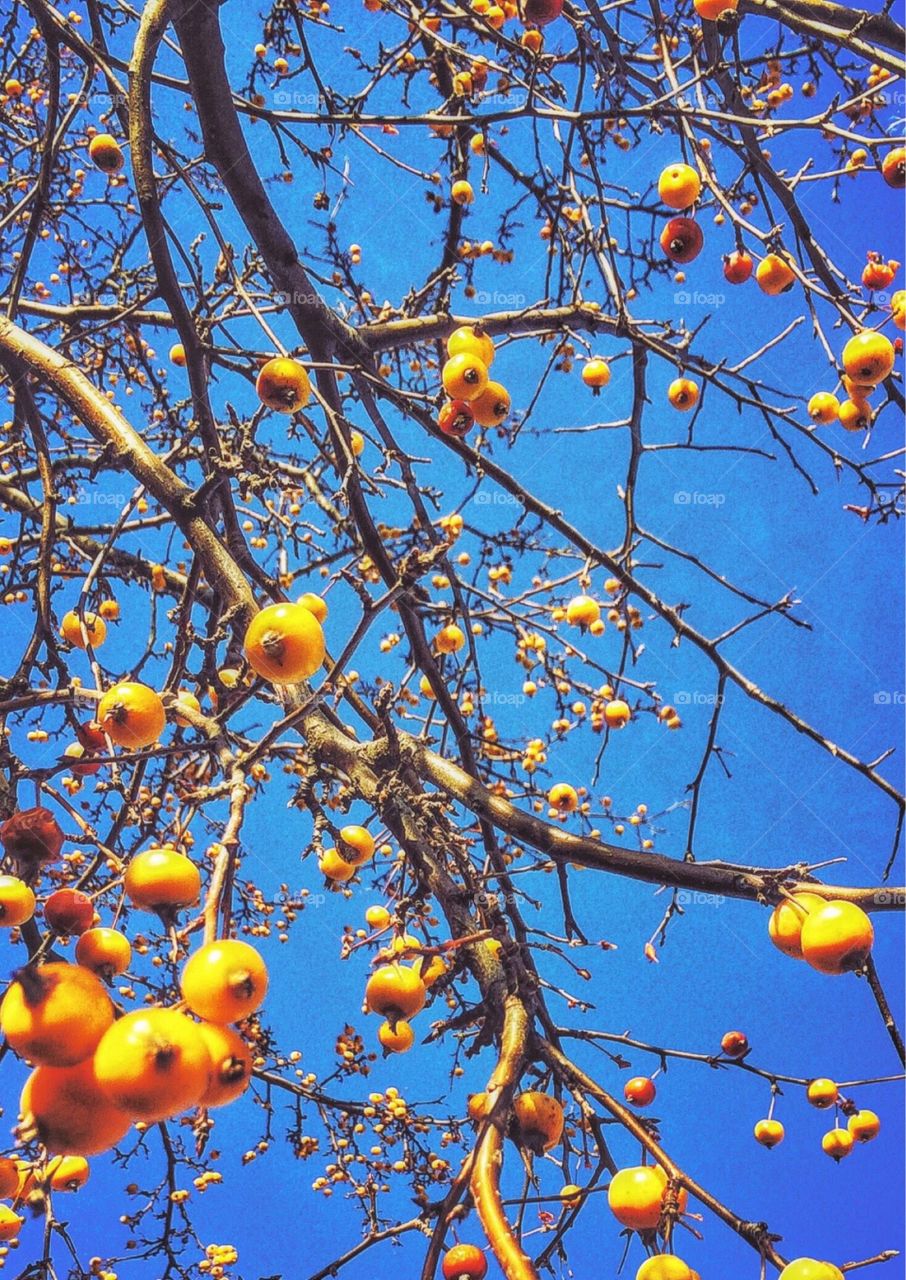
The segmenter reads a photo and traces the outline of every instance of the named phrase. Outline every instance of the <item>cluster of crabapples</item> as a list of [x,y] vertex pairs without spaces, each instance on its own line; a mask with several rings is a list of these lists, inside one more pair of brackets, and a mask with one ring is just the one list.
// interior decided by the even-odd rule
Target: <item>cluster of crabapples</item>
[[[858,1109],[855,1104],[841,1095],[838,1085],[828,1077],[818,1077],[809,1082],[806,1089],[807,1102],[818,1110],[834,1109],[835,1125],[822,1138],[822,1150],[838,1163],[852,1151],[856,1143],[865,1144],[877,1137],[881,1127],[880,1119],[874,1111],[867,1109]],[[771,1114],[754,1125],[754,1139],[768,1150],[776,1147],[785,1139],[784,1125],[773,1117],[773,1104]],[[726,1033],[721,1040],[722,1054],[735,1061],[743,1061],[750,1052],[749,1040],[743,1032],[734,1030]],[[841,1113],[847,1120],[845,1129],[839,1124]]]
[[465,325],[456,329],[446,341],[447,359],[442,370],[442,385],[447,398],[438,415],[438,427],[443,434],[455,438],[463,438],[475,424],[485,428],[501,427],[510,412],[510,397],[505,387],[488,376],[495,354],[493,339],[478,326]]
[[[843,400],[834,392],[821,391],[812,396],[807,405],[808,414],[815,425],[823,426],[838,421],[845,430],[854,432],[865,430],[871,426],[873,414],[869,398],[893,370],[896,353],[895,345],[883,334],[874,330],[865,330],[852,336],[844,346],[841,358],[843,371],[840,378]],[[894,293],[891,305],[894,325],[902,331],[906,326],[906,290]]]
[[[9,1048],[32,1068],[20,1095],[18,1135],[21,1142],[39,1141],[47,1158],[34,1162],[11,1158],[0,1161],[0,1194],[14,1203],[0,1205],[0,1238],[15,1239],[24,1220],[15,1210],[51,1190],[76,1190],[90,1176],[86,1157],[109,1151],[134,1125],[147,1126],[196,1107],[213,1108],[231,1103],[249,1087],[253,1068],[252,1049],[236,1026],[258,1010],[266,994],[268,978],[265,962],[254,947],[237,938],[205,942],[187,957],[179,977],[180,1002],[125,1011],[114,1003],[109,984],[129,970],[133,950],[124,932],[100,923],[92,898],[77,888],[58,888],[43,901],[43,920],[50,940],[76,939],[74,963],[39,955],[14,974],[0,1004],[0,1029]],[[50,811],[41,807],[16,813],[0,827],[5,858],[19,873],[0,876],[0,925],[16,930],[32,919],[38,904],[33,886],[45,865],[60,856],[65,836]],[[171,924],[180,910],[197,904],[202,884],[196,863],[173,847],[150,848],[131,858],[123,877],[123,892],[134,910],[153,912]]]
[[[367,981],[364,996],[365,1011],[379,1015],[384,1019],[378,1031],[378,1039],[385,1053],[405,1053],[414,1045],[414,1033],[410,1020],[425,1007],[432,988],[447,972],[447,964],[439,952],[427,956],[417,938],[405,933],[394,937],[389,947],[381,948],[377,958],[378,966]],[[390,928],[393,919],[386,907],[374,905],[366,910],[366,921],[378,936]],[[412,963],[403,963],[408,955],[413,957]]]

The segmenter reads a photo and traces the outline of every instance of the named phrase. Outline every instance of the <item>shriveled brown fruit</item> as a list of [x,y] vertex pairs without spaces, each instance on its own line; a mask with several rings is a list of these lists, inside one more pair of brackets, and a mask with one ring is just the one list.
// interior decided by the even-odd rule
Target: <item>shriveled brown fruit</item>
[[21,864],[38,864],[54,860],[59,856],[64,840],[64,833],[50,810],[40,806],[16,812],[0,826],[0,840],[7,855]]

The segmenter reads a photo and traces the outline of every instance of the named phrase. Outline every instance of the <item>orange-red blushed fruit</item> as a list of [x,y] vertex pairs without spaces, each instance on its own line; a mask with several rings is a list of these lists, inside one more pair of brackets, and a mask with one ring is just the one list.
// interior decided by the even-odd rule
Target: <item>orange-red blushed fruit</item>
[[638,1107],[645,1107],[651,1104],[656,1096],[656,1087],[654,1081],[647,1077],[634,1077],[628,1081],[624,1087],[624,1096],[627,1102]]
[[725,1056],[736,1059],[741,1058],[749,1051],[749,1044],[745,1034],[736,1030],[725,1033],[721,1040],[721,1049]]
[[49,895],[44,904],[44,918],[49,928],[61,935],[80,935],[90,928],[94,920],[95,913],[93,901],[81,891],[69,888],[61,888]]
[[660,245],[666,255],[673,261],[684,264],[692,261],[700,254],[704,241],[703,233],[698,223],[691,219],[683,217],[670,219],[663,229],[660,236]]
[[906,147],[897,147],[887,153],[882,162],[882,174],[888,185],[896,189],[902,189],[906,184]]
[[442,1263],[442,1274],[445,1280],[484,1280],[488,1270],[488,1264],[484,1252],[473,1244],[458,1244],[446,1251]]
[[752,256],[744,251],[738,250],[724,257],[723,275],[729,284],[738,285],[745,283],[751,277],[754,267]]

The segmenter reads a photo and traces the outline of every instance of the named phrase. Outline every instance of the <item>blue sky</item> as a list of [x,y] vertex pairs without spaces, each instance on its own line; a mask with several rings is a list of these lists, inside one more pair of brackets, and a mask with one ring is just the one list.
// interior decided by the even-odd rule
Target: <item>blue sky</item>
[[[842,505],[865,500],[855,483],[802,437],[789,437],[820,491],[813,495],[756,416],[709,392],[695,428],[698,443],[754,446],[778,458],[679,450],[645,456],[637,488],[640,524],[768,601],[793,592],[808,631],[775,615],[741,631],[724,649],[732,663],[833,740],[867,760],[902,744],[902,535],[897,525],[865,525]],[[864,981],[829,978],[781,956],[767,940],[767,910],[744,902],[689,902],[654,966],[641,953],[667,902],[649,886],[583,871],[569,874],[574,906],[588,937],[615,942],[617,950],[576,952],[593,977],[584,984],[559,960],[544,956],[544,975],[594,1004],[584,1016],[550,1000],[560,1023],[635,1036],[654,1045],[709,1054],[731,1026],[747,1031],[757,1066],[789,1075],[850,1080],[894,1074],[898,1063]],[[754,1144],[751,1129],[771,1103],[768,1083],[735,1070],[672,1062],[653,1108],[670,1155],[734,1210],[782,1234],[781,1252],[848,1261],[902,1245],[902,1087],[869,1084],[852,1095],[883,1118],[880,1138],[836,1167],[819,1149],[829,1118],[806,1105],[801,1088],[786,1088],[776,1107],[787,1140],[771,1153]],[[893,842],[895,808],[881,793],[731,686],[720,724],[730,779],[711,764],[696,835],[697,856],[770,866],[844,858],[826,876],[850,885],[878,881]],[[325,893],[313,859],[302,860],[312,830],[276,767],[273,784],[251,807],[243,836],[244,876],[274,895],[282,883],[314,895],[285,946],[264,944],[273,974],[265,1015],[285,1051],[302,1050],[302,1068],[322,1076],[333,1070],[335,1037],[349,1021],[374,1045],[378,1021],[360,1013],[367,959],[339,960],[341,929],[381,898],[365,873],[349,898]],[[278,1137],[293,1124],[291,1109],[276,1097],[271,1150],[243,1168],[240,1156],[260,1139],[265,1117],[249,1098],[217,1116],[212,1141],[225,1182],[190,1202],[198,1239],[236,1244],[242,1280],[307,1277],[357,1240],[359,1211],[338,1192],[329,1200],[309,1189],[324,1159],[296,1160]],[[593,399],[574,373],[552,375],[513,449],[494,445],[494,458],[602,546],[614,547],[622,537],[626,431],[563,432],[626,416],[631,403],[631,362],[621,358],[604,395]],[[682,711],[684,730],[670,734],[645,715],[610,740],[593,794],[612,796],[618,815],[648,804],[658,852],[681,856],[688,817],[682,804],[706,739],[716,679],[707,660],[646,614],[645,652],[631,676],[650,681]],[[337,216],[339,243],[363,245],[360,279],[376,299],[396,301],[435,264],[443,223],[424,202],[425,181],[391,168],[358,143],[335,142],[337,169],[348,159],[353,182]],[[702,214],[707,246],[682,287],[662,276],[632,304],[634,316],[707,319],[697,350],[732,363],[768,341],[804,312],[801,290],[768,300],[751,284],[735,290],[723,281],[720,256],[733,248],[732,233]],[[871,173],[852,181],[808,183],[802,202],[814,234],[851,278],[857,278],[868,249],[902,257],[901,199]],[[331,1086],[348,1099],[393,1085],[437,1116],[463,1116],[467,1094],[483,1086],[494,1063],[486,1050],[452,1083],[448,1047],[430,1044],[403,1059],[377,1060],[369,1077]],[[98,1158],[88,1187],[59,1210],[85,1254],[118,1255],[124,1242],[125,1182],[154,1187],[162,1169],[157,1135],[127,1172]],[[668,602],[689,602],[687,621],[716,636],[742,616],[738,602],[687,563],[645,547],[638,575]],[[478,264],[479,300],[453,295],[457,315],[543,300],[545,248],[527,208],[512,265]],[[509,639],[497,633],[481,644],[484,680],[500,730],[524,739],[542,731],[553,715],[551,701],[525,702]],[[798,404],[836,381],[806,319],[758,367],[782,404]],[[570,1237],[568,1261],[553,1263],[556,1277],[615,1277],[625,1243],[600,1196],[592,1196]],[[676,1247],[705,1279],[759,1276],[751,1249],[706,1214],[699,1241],[680,1231]],[[454,456],[392,414],[388,420],[425,482],[445,491],[439,514],[457,508],[471,488]],[[608,149],[605,177],[647,197],[661,167],[678,156],[674,139],[651,136],[629,153]],[[300,161],[294,184],[268,188],[305,256],[323,247],[311,202],[316,173]],[[126,623],[113,631],[100,659],[112,677],[130,668],[153,607],[146,593],[134,587],[121,594]],[[549,350],[525,341],[500,345],[494,369],[510,390],[516,414],[529,404]],[[590,786],[599,740],[585,727],[550,752],[551,778]],[[875,956],[894,1008],[902,1009],[903,921],[877,916]],[[649,443],[683,438],[665,391],[676,370],[653,362],[644,428]],[[469,239],[494,238],[512,187],[492,166],[488,195],[478,194],[465,224]],[[350,1280],[418,1269],[425,1241],[414,1235],[398,1257],[386,1244],[343,1270]],[[234,1],[222,13],[232,71],[240,84],[261,27]],[[386,656],[377,649],[390,620],[369,635],[354,663],[364,679],[402,677],[405,645]],[[651,1055],[633,1052],[631,1073],[584,1047],[576,1058],[611,1091],[658,1064]],[[415,168],[440,168],[444,145],[405,128],[385,145]],[[331,582],[327,644],[337,653],[359,614],[354,594]],[[516,508],[499,495],[461,507],[466,523],[484,532],[509,530]],[[255,403],[249,381],[222,371],[213,392],[216,406],[250,414]],[[534,874],[525,887],[544,901],[540,912],[522,906],[531,925],[560,930],[555,883]],[[176,96],[156,91],[160,134],[180,138],[186,121]],[[901,425],[889,407],[864,452],[877,457],[901,443]],[[812,155],[813,136],[802,132],[773,144],[787,171]],[[178,194],[165,207],[184,242],[201,227],[195,206]],[[382,27],[357,6],[348,26],[360,48],[373,51]],[[751,18],[741,28],[744,55],[761,53],[774,28]],[[530,138],[517,128],[496,140],[519,165],[531,164]],[[280,169],[272,142],[260,124],[250,132],[263,173]],[[328,80],[344,40],[321,32],[313,38]],[[23,1068],[2,1062],[5,1114],[12,1117]],[[306,77],[258,87],[280,107],[282,94],[312,94]],[[13,733],[30,765],[56,758],[56,747],[24,743],[25,720]],[[536,1166],[542,1194],[557,1194],[565,1171],[549,1159]],[[407,1187],[403,1181],[382,1205],[388,1218],[412,1216]],[[619,661],[618,634],[612,629],[588,647],[606,665]],[[637,1163],[637,1144],[615,1129],[607,1134],[620,1164]],[[822,429],[844,457],[859,458],[861,441],[834,427]],[[239,251],[247,241],[234,213],[226,208],[219,225]],[[404,519],[405,506],[391,490],[375,511],[381,520]],[[160,1264],[151,1259],[116,1268],[141,1280],[157,1280]],[[274,712],[255,702],[241,714],[245,730],[267,723]],[[285,420],[263,421],[258,437],[283,445]],[[626,356],[627,344],[605,339],[591,349],[606,358]],[[510,1195],[518,1192],[523,1174],[513,1151],[505,1174]],[[21,1263],[40,1245],[36,1223],[22,1236]],[[538,569],[534,560],[514,572],[514,592]],[[881,768],[895,782],[903,776],[900,753]],[[150,553],[164,542],[144,532],[133,544]],[[234,331],[260,349],[264,339],[247,324]],[[186,377],[169,371],[173,396],[186,395]],[[91,172],[85,189],[101,198],[105,181]],[[61,614],[75,588],[66,583],[54,600]],[[162,330],[150,338],[163,357],[171,338]],[[288,320],[275,321],[284,343],[295,343]],[[217,252],[210,236],[199,252],[209,266]],[[117,477],[106,477],[95,493],[119,492]],[[592,592],[602,597],[605,572],[593,571]],[[478,1224],[469,1219],[460,1238],[479,1240]],[[311,1107],[305,1131],[325,1136]],[[378,450],[369,442],[362,463],[375,467]],[[157,658],[145,670],[164,676],[167,663]],[[628,1275],[644,1256],[634,1241]],[[830,168],[829,153],[818,153],[816,171]],[[198,826],[199,849],[213,835]],[[902,881],[902,852],[892,878]]]

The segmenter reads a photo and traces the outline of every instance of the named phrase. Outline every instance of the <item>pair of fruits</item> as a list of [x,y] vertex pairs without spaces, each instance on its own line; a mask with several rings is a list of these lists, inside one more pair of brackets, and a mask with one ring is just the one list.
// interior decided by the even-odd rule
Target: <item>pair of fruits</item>
[[[866,430],[872,423],[872,413],[869,398],[874,390],[892,371],[896,354],[894,346],[885,335],[867,329],[853,336],[845,345],[842,355],[843,374],[842,385],[849,398],[841,402],[834,393],[818,392],[810,398],[807,408],[811,420],[817,425],[826,425],[836,420],[848,431]],[[901,327],[897,320],[898,314],[903,314],[906,295],[898,311],[894,307],[894,323]]]
[[870,917],[858,905],[845,901],[830,901],[812,893],[802,892],[785,899],[775,907],[769,921],[769,935],[774,945],[786,955],[806,961],[810,966],[823,973],[836,975],[861,969],[870,955],[875,937]]
[[319,869],[329,880],[339,883],[344,883],[352,878],[358,868],[366,863],[373,857],[376,847],[374,839],[364,827],[352,823],[340,829],[338,846],[324,850],[318,862]]
[[437,424],[443,434],[457,438],[465,436],[474,424],[488,428],[501,426],[510,412],[510,396],[503,385],[489,378],[489,370],[495,355],[494,340],[479,327],[465,325],[456,329],[446,341],[447,358],[442,371],[443,389],[449,398],[440,411]]

